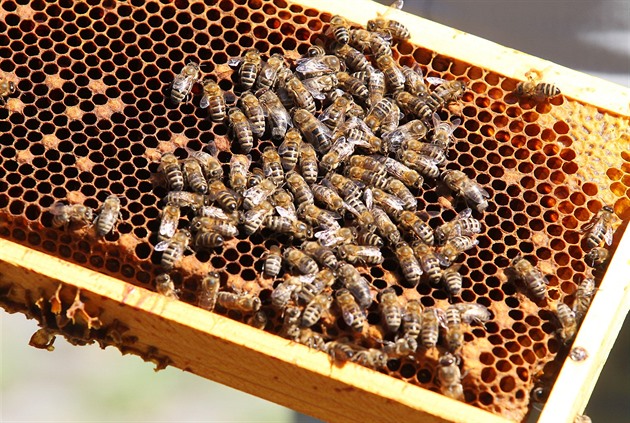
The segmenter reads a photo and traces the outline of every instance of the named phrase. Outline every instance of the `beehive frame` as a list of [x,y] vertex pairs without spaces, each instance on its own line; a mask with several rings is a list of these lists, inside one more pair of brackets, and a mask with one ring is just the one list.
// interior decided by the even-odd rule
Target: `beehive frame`
[[[4,304],[35,316],[42,313],[36,302],[53,298],[59,282],[64,284],[60,292],[64,304],[72,304],[77,288],[81,288],[81,297],[91,314],[102,308],[102,327],[111,330],[89,335],[105,344],[116,343],[117,333],[125,326],[124,337],[140,339],[130,347],[125,344],[122,349],[129,348],[161,365],[172,364],[327,420],[348,420],[355,416],[360,420],[378,420],[388,415],[395,422],[421,415],[439,421],[490,421],[493,417],[475,408],[450,401],[438,395],[353,365],[332,366],[325,356],[215,315],[209,320],[207,313],[188,305],[169,301],[141,288],[107,278],[108,289],[100,289],[97,283],[77,284],[76,280],[97,281],[106,277],[66,263],[37,255],[7,242],[0,251],[9,252],[3,260],[12,271],[3,272],[3,293],[9,300]],[[423,28],[418,33],[414,30],[411,42],[446,57],[454,57],[461,61],[515,80],[522,79],[524,74],[531,69],[542,70],[546,79],[560,82],[565,95],[586,104],[624,116],[628,115],[628,91],[604,82],[403,13],[397,13],[394,17],[411,28]],[[598,343],[583,342],[590,326],[610,343],[627,309],[627,298],[619,302],[618,290],[623,284],[609,281],[613,272],[609,272],[591,310],[575,343],[589,351],[589,359],[576,364],[568,361],[562,374],[575,371],[584,377],[586,389],[573,401],[553,399],[576,388],[576,374],[565,386],[559,378],[542,418],[557,419],[560,414],[568,418],[582,408],[592,387],[610,346],[601,347]],[[324,2],[301,2],[307,16],[316,16],[319,10],[334,10],[357,22],[364,22],[385,8],[372,3],[350,2],[335,4]],[[222,363],[223,371],[217,368],[207,369],[199,367],[204,351],[216,351],[219,356],[237,357],[233,363]],[[259,377],[274,382],[275,387],[257,385],[247,378],[236,378],[238,374],[256,373],[261,368],[270,370]],[[156,320],[154,334],[145,333],[141,325],[128,325],[134,318],[145,323]],[[618,254],[609,266],[620,276],[626,270]],[[297,380],[314,381],[305,391],[301,391],[291,383]],[[611,309],[603,299],[613,298],[619,309],[613,314]],[[627,214],[627,201],[618,201],[617,212]],[[603,305],[599,317],[589,320],[597,304]],[[69,334],[77,342],[87,342],[81,333]],[[59,264],[63,269],[72,268],[71,272],[49,272]],[[611,322],[608,332],[601,332],[602,321]],[[77,275],[61,281],[57,274]],[[283,1],[263,4],[285,7]],[[231,345],[235,350],[222,350],[219,345]],[[250,2],[252,6],[261,9],[263,2]],[[33,263],[47,263],[44,268],[34,267]],[[125,303],[122,314],[113,311]],[[200,340],[198,344],[186,342],[188,338]],[[11,110],[20,103],[12,102],[7,106]],[[289,375],[286,380],[276,379],[280,375]],[[310,405],[302,398],[314,398]],[[330,392],[320,400],[321,391]],[[244,367],[243,363],[252,363],[251,369]],[[380,387],[375,397],[373,390],[374,386]],[[207,333],[210,338],[200,337],[200,333]],[[623,240],[618,250],[624,251]],[[298,399],[292,396],[296,392],[300,392]],[[179,349],[186,344],[186,352]]]

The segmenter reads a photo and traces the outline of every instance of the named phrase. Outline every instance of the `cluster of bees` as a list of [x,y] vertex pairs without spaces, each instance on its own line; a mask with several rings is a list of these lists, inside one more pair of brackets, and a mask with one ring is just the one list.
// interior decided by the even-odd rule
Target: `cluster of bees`
[[[155,280],[157,291],[174,299],[179,296],[171,275],[187,251],[211,250],[223,245],[228,238],[262,232],[284,236],[284,245],[271,245],[264,258],[264,276],[275,279],[275,287],[265,305],[257,295],[221,285],[221,273],[211,270],[202,279],[197,305],[211,311],[216,305],[245,314],[250,324],[265,329],[270,315],[282,317],[282,336],[328,353],[335,361],[352,361],[376,369],[385,369],[388,360],[414,356],[420,348],[440,348],[436,379],[444,395],[463,401],[461,350],[467,325],[483,324],[492,318],[490,310],[478,303],[454,303],[445,308],[424,306],[418,301],[401,299],[402,288],[416,288],[421,282],[445,289],[452,299],[463,287],[458,261],[461,254],[477,245],[475,235],[483,231],[479,218],[488,206],[489,193],[460,170],[446,169],[453,133],[462,120],[457,116],[444,121],[439,114],[463,95],[467,87],[464,81],[425,77],[419,67],[398,66],[392,55],[391,43],[410,38],[408,29],[383,15],[369,22],[366,29],[354,28],[341,16],[332,17],[327,36],[290,66],[278,53],[264,60],[255,48],[230,61],[238,77],[238,101],[231,105],[215,79],[202,79],[199,64],[189,61],[171,84],[170,99],[175,105],[188,100],[195,84],[202,84],[200,107],[207,108],[212,121],[229,123],[236,146],[226,173],[212,146],[206,151],[190,151],[182,160],[172,153],[163,154],[158,167],[168,187],[157,236],[163,272]],[[67,227],[70,222],[95,225],[100,236],[112,231],[119,216],[120,200],[110,195],[94,220],[92,208],[55,203],[51,209],[54,225]],[[433,229],[418,206],[417,197],[424,186],[441,185],[466,207],[453,220]],[[586,236],[587,260],[594,267],[605,262],[612,232],[613,210],[605,206],[593,221]],[[592,277],[581,282],[572,309],[560,301],[556,308],[562,341],[571,340],[595,290]],[[520,255],[509,266],[515,279],[520,279],[538,301],[547,297],[547,281],[542,272]],[[399,286],[388,286],[377,294],[361,271],[394,256],[402,275]],[[517,95],[550,98],[561,93],[555,86],[530,78],[516,87]],[[381,320],[376,339],[367,320],[367,309],[378,298]],[[350,334],[341,338],[329,337],[327,328],[336,322]],[[270,145],[261,150],[260,162],[254,162],[249,154],[261,139]]]

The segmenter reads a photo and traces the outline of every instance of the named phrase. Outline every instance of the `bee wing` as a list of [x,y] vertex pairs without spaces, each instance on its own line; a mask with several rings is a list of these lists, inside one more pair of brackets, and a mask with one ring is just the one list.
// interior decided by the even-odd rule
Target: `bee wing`
[[301,81],[304,86],[315,99],[322,100],[326,98],[320,87],[319,77],[316,77],[307,79]]
[[278,146],[277,151],[280,156],[284,155],[288,150],[288,147],[286,137],[285,138],[282,143]]
[[297,60],[296,72],[302,73],[323,72],[331,71],[330,67],[318,58],[303,58]]
[[607,230],[604,235],[604,239],[606,244],[610,246],[611,245],[613,241],[613,237],[614,231],[611,225],[607,229]]
[[440,85],[448,81],[446,80],[441,78],[435,77],[427,77],[426,80],[427,81],[432,85]]
[[471,217],[472,215],[472,209],[468,207],[462,211],[456,216],[454,220],[459,220]]
[[450,261],[447,257],[440,253],[437,253],[435,254],[442,267],[446,267],[450,266],[451,262]]
[[461,118],[457,117],[451,121],[451,129],[452,127],[451,133],[460,125],[462,121]]
[[61,202],[57,201],[58,202],[53,203],[50,208],[49,210],[51,214],[56,215],[61,215],[65,214],[65,209],[67,206]]
[[279,215],[282,217],[289,219],[293,221],[297,220],[297,216],[294,210],[289,209],[281,206],[276,206],[275,208]]
[[178,221],[176,220],[162,220],[159,227],[159,235],[161,235],[169,238],[172,237],[177,229]]
[[209,101],[210,99],[208,95],[204,94],[201,99],[200,102],[200,108],[204,109],[208,107],[209,105]]
[[228,65],[232,67],[236,67],[237,66],[243,62],[244,58],[239,56],[240,57],[233,57],[228,60]]
[[153,248],[157,251],[162,251],[166,250],[169,246],[171,242],[168,240],[164,241],[161,241]]
[[352,214],[356,216],[359,216],[360,214],[356,209],[344,201],[343,203],[343,207]]
[[364,200],[366,205],[368,209],[372,209],[374,205],[374,201],[373,194],[371,189],[367,188],[364,192]]
[[342,313],[344,321],[348,326],[351,326],[355,319],[354,320],[354,316],[351,312],[347,311],[345,311]]

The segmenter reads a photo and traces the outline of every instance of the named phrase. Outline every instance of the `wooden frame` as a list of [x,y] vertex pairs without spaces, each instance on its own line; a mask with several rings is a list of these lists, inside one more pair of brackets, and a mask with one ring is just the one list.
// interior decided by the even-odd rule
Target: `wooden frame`
[[[78,299],[84,303],[89,315],[97,316],[109,343],[120,335],[132,345],[125,348],[155,362],[159,366],[169,364],[328,421],[347,421],[506,422],[503,418],[351,363],[340,366],[332,365],[327,355],[185,303],[171,300],[152,292],[8,241],[0,239],[0,292],[6,304],[31,305],[31,310],[53,298],[58,288],[61,301],[67,305]],[[622,278],[630,272],[630,235],[625,232],[574,344],[586,352],[586,358],[579,361],[569,358],[564,365],[539,420],[543,422],[573,421],[574,416],[583,410],[630,306],[630,282]],[[541,69],[549,80],[562,79],[563,94],[589,104],[626,116],[630,115],[630,90],[408,14],[396,11],[390,16],[411,28],[423,28],[413,34],[411,42],[451,57],[519,79],[532,69]],[[386,10],[385,6],[358,0],[302,0],[301,6],[333,11],[355,21],[363,22]],[[122,330],[118,322],[125,322]],[[220,356],[221,361],[211,359]]]

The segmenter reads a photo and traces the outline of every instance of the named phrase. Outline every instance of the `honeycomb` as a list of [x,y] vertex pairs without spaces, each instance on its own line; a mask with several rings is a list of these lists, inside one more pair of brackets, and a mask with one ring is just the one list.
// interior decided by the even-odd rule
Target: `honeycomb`
[[[156,177],[158,158],[167,151],[182,157],[214,140],[220,151],[218,156],[227,172],[232,150],[226,123],[212,123],[193,100],[177,106],[168,101],[169,86],[188,59],[202,62],[202,73],[217,75],[222,90],[233,93],[236,77],[226,63],[252,46],[267,57],[279,52],[289,59],[299,58],[327,26],[332,14],[281,0],[208,0],[204,2],[86,1],[6,0],[0,7],[0,72],[19,89],[0,111],[0,120],[10,123],[0,134],[0,236],[151,290],[159,270],[160,253],[154,252],[162,199],[167,193]],[[476,247],[460,259],[463,288],[458,297],[461,302],[476,302],[490,308],[494,318],[483,327],[469,327],[461,354],[468,373],[463,380],[466,403],[512,419],[522,420],[530,410],[530,391],[543,382],[551,385],[567,351],[554,335],[557,328],[549,305],[534,304],[521,285],[510,280],[504,272],[513,257],[523,254],[548,275],[550,300],[572,298],[579,282],[592,271],[585,266],[580,228],[608,203],[622,220],[630,218],[630,160],[628,119],[561,96],[542,102],[513,95],[518,81],[403,41],[393,45],[395,59],[402,65],[420,64],[427,76],[467,80],[469,88],[459,104],[463,124],[454,131],[456,143],[447,168],[461,170],[492,194]],[[185,256],[174,279],[182,300],[196,305],[201,277],[210,266],[228,276],[224,283],[256,293],[267,305],[275,281],[262,277],[262,257],[269,246],[283,240],[266,233],[229,239],[219,250]],[[53,229],[48,208],[58,200],[98,208],[110,193],[122,197],[122,219],[114,232],[98,240],[85,227],[71,230]],[[435,378],[438,350],[432,349],[418,363],[405,359],[390,361],[385,373],[439,393]],[[429,224],[434,228],[453,219],[457,213],[433,186],[418,193],[419,208],[434,212]],[[382,265],[359,269],[379,291],[400,279],[397,264],[390,255]],[[449,305],[446,291],[421,283],[416,289],[396,288],[406,299],[419,299],[425,307]],[[270,141],[264,139],[250,152],[255,162]],[[369,307],[368,322],[379,322],[378,303]],[[278,333],[278,315],[266,329]],[[226,315],[243,321],[246,316],[231,312]],[[605,270],[593,270],[598,282]]]

